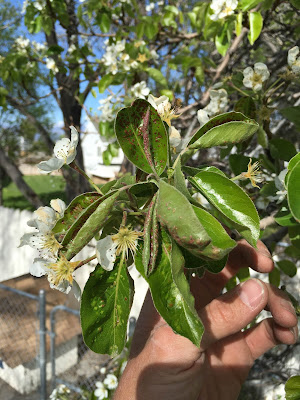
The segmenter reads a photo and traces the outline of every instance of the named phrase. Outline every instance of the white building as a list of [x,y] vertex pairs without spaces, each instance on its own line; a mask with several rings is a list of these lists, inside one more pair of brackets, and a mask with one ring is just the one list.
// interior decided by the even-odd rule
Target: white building
[[120,170],[121,165],[123,161],[124,155],[120,148],[118,156],[112,159],[111,165],[106,165],[103,163],[102,154],[107,148],[110,143],[109,141],[104,141],[104,140],[97,131],[93,123],[88,119],[85,129],[86,132],[82,138],[82,148],[84,160],[84,167],[87,174],[97,176],[97,177],[110,179],[115,177]]

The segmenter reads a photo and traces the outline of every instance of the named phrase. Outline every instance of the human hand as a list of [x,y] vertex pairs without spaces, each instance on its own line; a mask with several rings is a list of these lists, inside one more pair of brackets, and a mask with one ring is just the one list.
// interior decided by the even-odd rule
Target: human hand
[[[218,274],[205,273],[203,278],[192,278],[191,289],[195,297],[195,306],[205,327],[200,350],[187,339],[174,333],[154,308],[150,294],[148,293],[138,321],[133,339],[130,357],[115,394],[114,400],[228,400],[236,399],[254,361],[264,353],[279,343],[294,344],[297,338],[297,318],[291,303],[285,293],[273,286],[256,279],[251,279],[237,286],[230,291],[220,296],[220,293],[230,278],[236,274],[240,268],[248,266],[260,272],[268,272],[272,270],[273,264],[271,257],[263,243],[259,241],[257,251],[246,242],[242,240],[230,254],[226,267]],[[265,308],[273,315],[248,330],[241,331]]]

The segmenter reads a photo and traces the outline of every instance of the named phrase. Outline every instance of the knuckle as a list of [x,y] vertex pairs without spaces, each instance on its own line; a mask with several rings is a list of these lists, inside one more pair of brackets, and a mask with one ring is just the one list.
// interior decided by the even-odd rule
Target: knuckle
[[209,309],[208,311],[210,316],[211,322],[220,325],[218,324],[222,324],[231,325],[234,321],[236,316],[234,311],[232,307],[229,305],[218,300],[213,300],[209,305]]

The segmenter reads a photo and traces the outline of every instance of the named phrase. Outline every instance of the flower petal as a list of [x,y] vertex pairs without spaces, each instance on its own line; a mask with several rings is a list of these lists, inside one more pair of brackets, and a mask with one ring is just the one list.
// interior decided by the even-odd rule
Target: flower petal
[[112,236],[108,235],[103,239],[99,240],[96,245],[96,255],[100,265],[101,265],[105,270],[110,271],[112,270],[116,259],[116,252],[117,244],[112,240]]
[[58,214],[59,212],[60,217],[63,217],[66,207],[66,205],[64,201],[58,198],[56,199],[52,199],[50,202],[50,204],[53,210],[55,210]]
[[64,160],[59,159],[55,158],[52,158],[47,161],[43,161],[38,164],[37,167],[44,172],[49,173],[59,169],[64,165]]
[[47,272],[47,267],[49,263],[48,261],[41,258],[35,258],[33,264],[31,265],[29,270],[30,274],[36,277],[40,277],[46,274]]

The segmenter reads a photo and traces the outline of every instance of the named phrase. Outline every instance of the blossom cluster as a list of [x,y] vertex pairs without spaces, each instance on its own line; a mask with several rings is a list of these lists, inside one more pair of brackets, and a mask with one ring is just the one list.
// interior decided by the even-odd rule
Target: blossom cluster
[[[58,253],[62,246],[57,240],[52,230],[58,220],[63,217],[66,207],[65,203],[59,199],[55,199],[50,202],[51,207],[40,207],[34,213],[33,218],[27,224],[31,227],[35,228],[35,232],[25,233],[21,238],[20,246],[27,245],[39,251],[39,257],[35,258],[29,272],[34,276],[39,277],[47,275],[51,287],[67,293],[73,288],[75,297],[80,298],[80,289],[77,283],[73,278],[73,273],[79,262],[69,262],[64,255]],[[69,164],[75,159],[76,153],[76,148],[79,138],[77,130],[71,126],[71,140],[67,138],[63,138],[57,142],[54,148],[54,157],[47,161],[43,161],[38,164],[38,168],[43,172],[48,173],[61,168],[65,164]]]
[[69,388],[63,384],[60,384],[53,390],[49,398],[51,400],[59,400],[61,397],[61,395],[67,395],[71,393]]
[[137,61],[131,60],[129,55],[125,51],[125,40],[123,40],[109,45],[107,40],[105,43],[106,45],[105,52],[102,59],[103,63],[107,68],[107,73],[111,73],[114,75],[120,71],[129,71],[130,69],[134,69],[138,67]]
[[212,0],[210,7],[214,14],[210,15],[210,19],[214,21],[225,18],[233,14],[238,5],[238,1],[236,0]]
[[96,381],[96,389],[94,392],[94,394],[97,398],[99,400],[107,399],[108,397],[108,390],[114,390],[117,388],[118,384],[118,380],[116,376],[112,374],[107,374],[103,382],[98,381],[97,383]]

